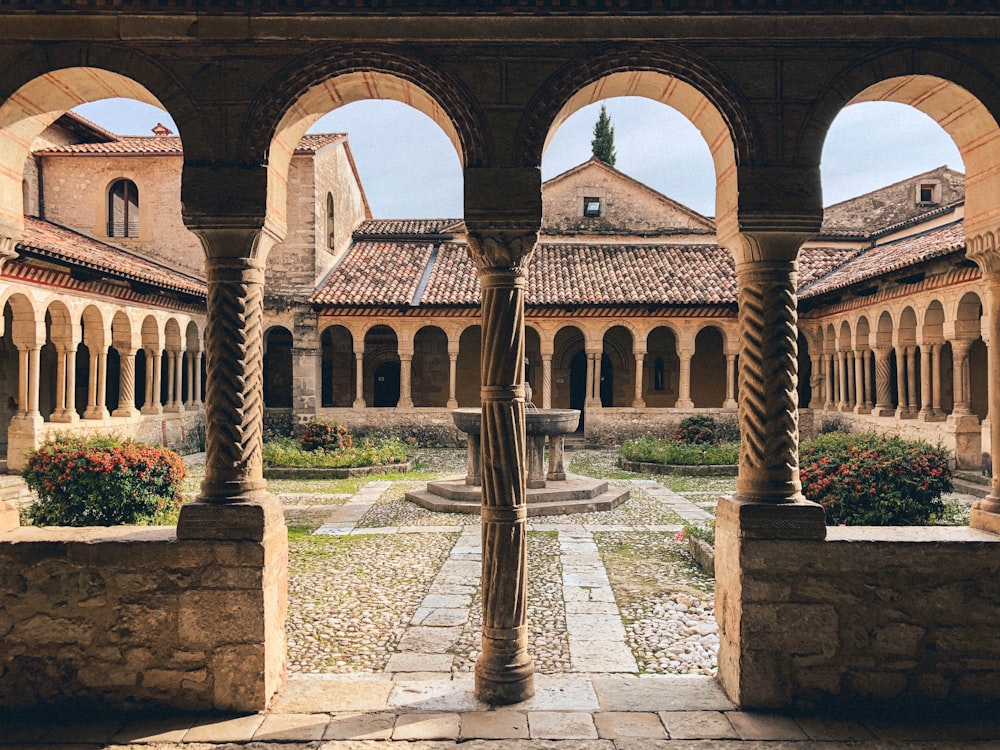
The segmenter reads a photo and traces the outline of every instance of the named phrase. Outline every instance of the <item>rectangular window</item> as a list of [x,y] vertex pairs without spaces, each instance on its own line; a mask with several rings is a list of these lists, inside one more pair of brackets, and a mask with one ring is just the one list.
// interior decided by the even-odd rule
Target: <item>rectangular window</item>
[[918,203],[923,204],[935,204],[940,202],[939,187],[938,183],[923,183],[918,185]]
[[600,217],[601,213],[601,199],[594,197],[584,198],[584,217]]

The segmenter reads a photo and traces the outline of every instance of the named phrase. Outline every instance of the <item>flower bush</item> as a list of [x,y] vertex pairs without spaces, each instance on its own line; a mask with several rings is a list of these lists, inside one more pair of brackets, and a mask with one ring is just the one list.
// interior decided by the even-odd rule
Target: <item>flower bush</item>
[[675,440],[665,440],[646,436],[626,441],[619,447],[619,454],[628,461],[659,463],[677,465],[703,465],[734,464],[738,462],[739,442],[714,444],[706,443],[691,444]]
[[680,422],[673,435],[674,440],[683,443],[694,445],[709,443],[715,443],[717,439],[717,427],[715,419],[708,415],[694,415],[685,418]]
[[305,424],[301,440],[301,446],[303,450],[308,451],[322,450],[328,452],[334,452],[346,448],[352,447],[353,441],[348,429],[344,426],[333,422],[313,421]]
[[367,437],[354,444],[333,451],[324,449],[304,450],[299,441],[289,438],[279,438],[264,443],[262,456],[264,465],[270,467],[331,468],[349,468],[388,464],[404,463],[409,459],[410,448],[406,443],[394,438]]
[[36,525],[99,526],[130,524],[173,523],[183,499],[180,490],[185,471],[183,461],[175,452],[163,447],[143,444],[108,436],[91,437],[56,437],[30,454],[23,475],[27,484],[39,497],[26,508],[26,518]]
[[925,525],[941,515],[946,508],[940,496],[952,489],[951,474],[945,451],[925,443],[871,434],[830,433],[803,444],[800,449],[800,476],[805,497],[824,506],[828,525]]

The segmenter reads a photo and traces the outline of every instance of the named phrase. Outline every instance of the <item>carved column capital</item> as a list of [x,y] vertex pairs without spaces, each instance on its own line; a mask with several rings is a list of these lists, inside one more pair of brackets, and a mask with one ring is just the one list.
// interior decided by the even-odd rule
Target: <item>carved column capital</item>
[[985,231],[966,237],[966,257],[978,264],[984,277],[994,281],[1000,280],[1000,247],[998,247],[998,237],[1000,237],[1000,227],[995,231]]
[[521,275],[525,273],[537,240],[537,232],[521,227],[508,227],[477,230],[470,228],[467,234],[467,245],[469,254],[480,273],[482,282],[495,275]]
[[0,269],[8,261],[16,258],[18,254],[16,248],[17,240],[13,237],[0,235]]

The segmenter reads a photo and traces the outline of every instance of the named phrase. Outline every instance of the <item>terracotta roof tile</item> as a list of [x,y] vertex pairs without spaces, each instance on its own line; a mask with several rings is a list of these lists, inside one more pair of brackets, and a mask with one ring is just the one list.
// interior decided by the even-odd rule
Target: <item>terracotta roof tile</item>
[[93,270],[108,276],[147,284],[164,289],[202,297],[206,297],[206,284],[202,280],[182,273],[118,247],[106,244],[53,223],[26,216],[24,220],[24,237],[17,245],[26,253]]
[[446,234],[464,233],[464,222],[460,219],[376,219],[363,222],[354,230],[354,238],[359,239],[376,238],[385,237],[418,239],[423,236],[432,235],[440,236]]
[[962,220],[950,224],[864,250],[827,275],[817,279],[801,289],[800,296],[804,298],[813,297],[858,283],[928,260],[950,254],[964,247],[964,232]]
[[[114,140],[94,143],[81,143],[50,147],[34,152],[41,155],[58,154],[69,154],[100,155],[104,154],[141,155],[183,155],[181,140],[178,136],[129,136],[116,136]],[[310,154],[346,138],[345,134],[330,133],[326,134],[306,134],[300,141],[295,150],[295,154]]]
[[331,272],[321,286],[311,297],[312,302],[337,305],[379,307],[406,305],[410,304],[435,246],[431,243],[363,241],[355,243]]
[[864,251],[856,248],[830,247],[804,247],[799,254],[798,288],[801,290],[816,280],[833,271],[859,253]]

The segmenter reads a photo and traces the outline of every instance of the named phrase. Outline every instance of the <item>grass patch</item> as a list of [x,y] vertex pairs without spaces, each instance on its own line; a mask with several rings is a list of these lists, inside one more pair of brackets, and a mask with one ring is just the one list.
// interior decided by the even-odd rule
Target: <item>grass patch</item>
[[351,468],[404,463],[408,460],[410,448],[406,443],[394,438],[366,437],[354,445],[333,450],[305,450],[299,441],[292,438],[277,438],[264,443],[262,455],[264,466],[269,467],[321,468]]
[[624,442],[619,449],[620,456],[629,461],[656,463],[674,465],[727,465],[736,464],[739,459],[739,442],[725,442],[716,444],[702,443],[686,443],[675,440],[664,440],[647,436]]

